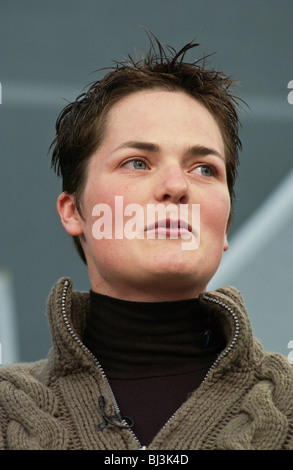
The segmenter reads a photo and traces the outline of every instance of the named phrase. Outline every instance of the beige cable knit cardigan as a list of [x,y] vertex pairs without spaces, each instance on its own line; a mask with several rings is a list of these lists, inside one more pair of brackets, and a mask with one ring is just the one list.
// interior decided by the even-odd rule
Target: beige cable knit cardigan
[[[70,279],[61,279],[53,288],[48,301],[48,313],[53,341],[53,346],[48,359],[29,364],[16,364],[0,368],[0,449],[59,449],[136,450],[142,446],[131,431],[108,425],[100,432],[95,427],[103,421],[98,403],[98,396],[103,395],[106,401],[106,414],[113,416],[114,405],[107,381],[96,360],[83,345],[81,340],[89,305],[89,293],[73,292]],[[201,385],[160,431],[149,446],[147,450],[232,449],[236,450],[255,449],[293,449],[293,371],[287,359],[278,354],[271,354],[264,352],[259,342],[253,338],[249,321],[241,296],[234,288],[229,287],[201,295],[201,302],[207,302],[220,318],[228,341],[228,347],[220,356]]]

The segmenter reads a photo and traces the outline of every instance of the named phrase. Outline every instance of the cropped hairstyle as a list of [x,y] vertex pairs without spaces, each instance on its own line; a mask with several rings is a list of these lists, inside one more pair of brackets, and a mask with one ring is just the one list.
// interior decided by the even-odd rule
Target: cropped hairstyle
[[[87,179],[87,169],[90,158],[102,143],[105,133],[108,113],[117,102],[128,95],[142,90],[159,89],[173,92],[178,91],[183,91],[205,106],[215,119],[220,129],[225,148],[227,182],[231,203],[230,223],[232,216],[234,197],[234,184],[236,179],[241,143],[239,136],[240,124],[236,106],[240,100],[231,93],[234,81],[222,72],[205,67],[206,57],[190,62],[185,61],[186,53],[200,44],[192,42],[187,44],[178,52],[170,46],[162,46],[155,37],[155,42],[150,38],[150,48],[146,56],[136,61],[130,56],[124,62],[115,62],[102,79],[90,84],[87,90],[78,96],[76,100],[66,106],[57,118],[55,138],[50,147],[52,154],[51,165],[58,175],[62,177],[62,188],[64,192],[74,195],[77,208],[82,217],[82,210],[81,198]],[[73,237],[76,248],[83,261],[87,262],[80,242],[79,237]]]

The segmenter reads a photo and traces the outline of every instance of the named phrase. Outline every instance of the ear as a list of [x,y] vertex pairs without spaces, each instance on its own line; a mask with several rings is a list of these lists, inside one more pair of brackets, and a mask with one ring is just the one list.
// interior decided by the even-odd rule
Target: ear
[[227,232],[225,235],[224,245],[223,250],[224,252],[228,250],[229,246],[227,236]]
[[68,233],[73,236],[80,236],[83,232],[82,220],[75,203],[75,197],[71,194],[63,192],[57,199],[57,210],[60,216],[61,222],[63,226]]

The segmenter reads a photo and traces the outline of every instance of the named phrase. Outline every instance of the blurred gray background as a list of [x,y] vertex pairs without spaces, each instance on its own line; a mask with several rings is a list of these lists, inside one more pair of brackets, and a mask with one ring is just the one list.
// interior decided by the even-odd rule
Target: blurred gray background
[[234,224],[230,233],[230,249],[224,256],[222,267],[211,284],[211,288],[230,283],[242,291],[249,310],[255,336],[261,339],[266,349],[278,351],[287,356],[290,352],[289,343],[293,338],[293,248],[293,176],[293,105],[289,103],[289,81],[293,79],[293,0],[106,0],[0,0],[0,80],[2,87],[0,113],[0,340],[3,363],[36,360],[47,356],[51,343],[46,314],[46,299],[53,284],[62,276],[71,276],[75,289],[89,290],[88,273],[73,249],[71,240],[62,227],[56,211],[56,199],[61,190],[61,183],[50,169],[49,146],[54,137],[54,127],[57,116],[68,100],[74,99],[87,84],[101,76],[90,72],[112,65],[112,60],[121,60],[129,54],[148,51],[148,41],[142,26],[152,31],[162,42],[178,48],[195,38],[203,46],[195,52],[196,56],[218,52],[209,59],[213,66],[226,72],[239,82],[238,94],[249,104],[250,110],[241,111],[243,130],[241,134],[243,148],[236,191],[237,195]]

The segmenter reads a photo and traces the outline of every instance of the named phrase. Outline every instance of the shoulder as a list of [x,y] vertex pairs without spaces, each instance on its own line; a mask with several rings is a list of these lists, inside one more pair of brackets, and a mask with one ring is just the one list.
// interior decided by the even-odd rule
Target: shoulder
[[[269,352],[265,351],[260,354],[261,359],[259,371],[260,377],[271,381],[274,387],[275,392],[280,392],[275,396],[284,401],[289,400],[291,401],[291,412],[293,416],[293,364],[289,362],[288,358],[279,353]],[[254,341],[258,344],[258,339]]]
[[60,436],[63,432],[55,418],[58,408],[58,401],[52,386],[52,380],[47,371],[47,359],[33,363],[27,364],[14,364],[0,369],[0,449],[38,449],[45,448],[42,439],[48,439],[47,431],[51,430],[53,436]]
[[46,379],[47,359],[33,363],[18,363],[6,366],[0,368],[0,406],[4,407],[4,409],[8,410],[10,402],[16,399],[17,395],[35,397],[35,395],[39,395],[41,389],[46,389]]
[[33,379],[37,379],[42,377],[45,368],[46,368],[48,361],[47,359],[43,359],[35,362],[21,363],[14,363],[10,365],[0,367],[0,383],[3,381],[12,381],[18,383],[22,381],[26,377],[31,377],[33,381]]
[[16,397],[17,394],[27,395],[33,397],[41,389],[46,388],[46,378],[47,360],[42,360],[32,363],[18,363],[6,366],[0,368],[0,405],[7,409],[7,404]]
[[59,399],[54,388],[54,378],[49,376],[46,360],[28,364],[15,364],[7,367],[1,368],[0,373],[0,450],[39,450],[51,448],[53,449],[66,448],[67,444],[67,431],[62,422],[57,420]]
[[263,351],[259,356],[259,365],[255,371],[255,384],[251,389],[245,399],[244,407],[250,416],[254,416],[255,420],[260,428],[264,429],[268,447],[270,438],[271,442],[275,442],[276,448],[291,450],[293,449],[293,366],[286,357],[278,353],[274,353]]

